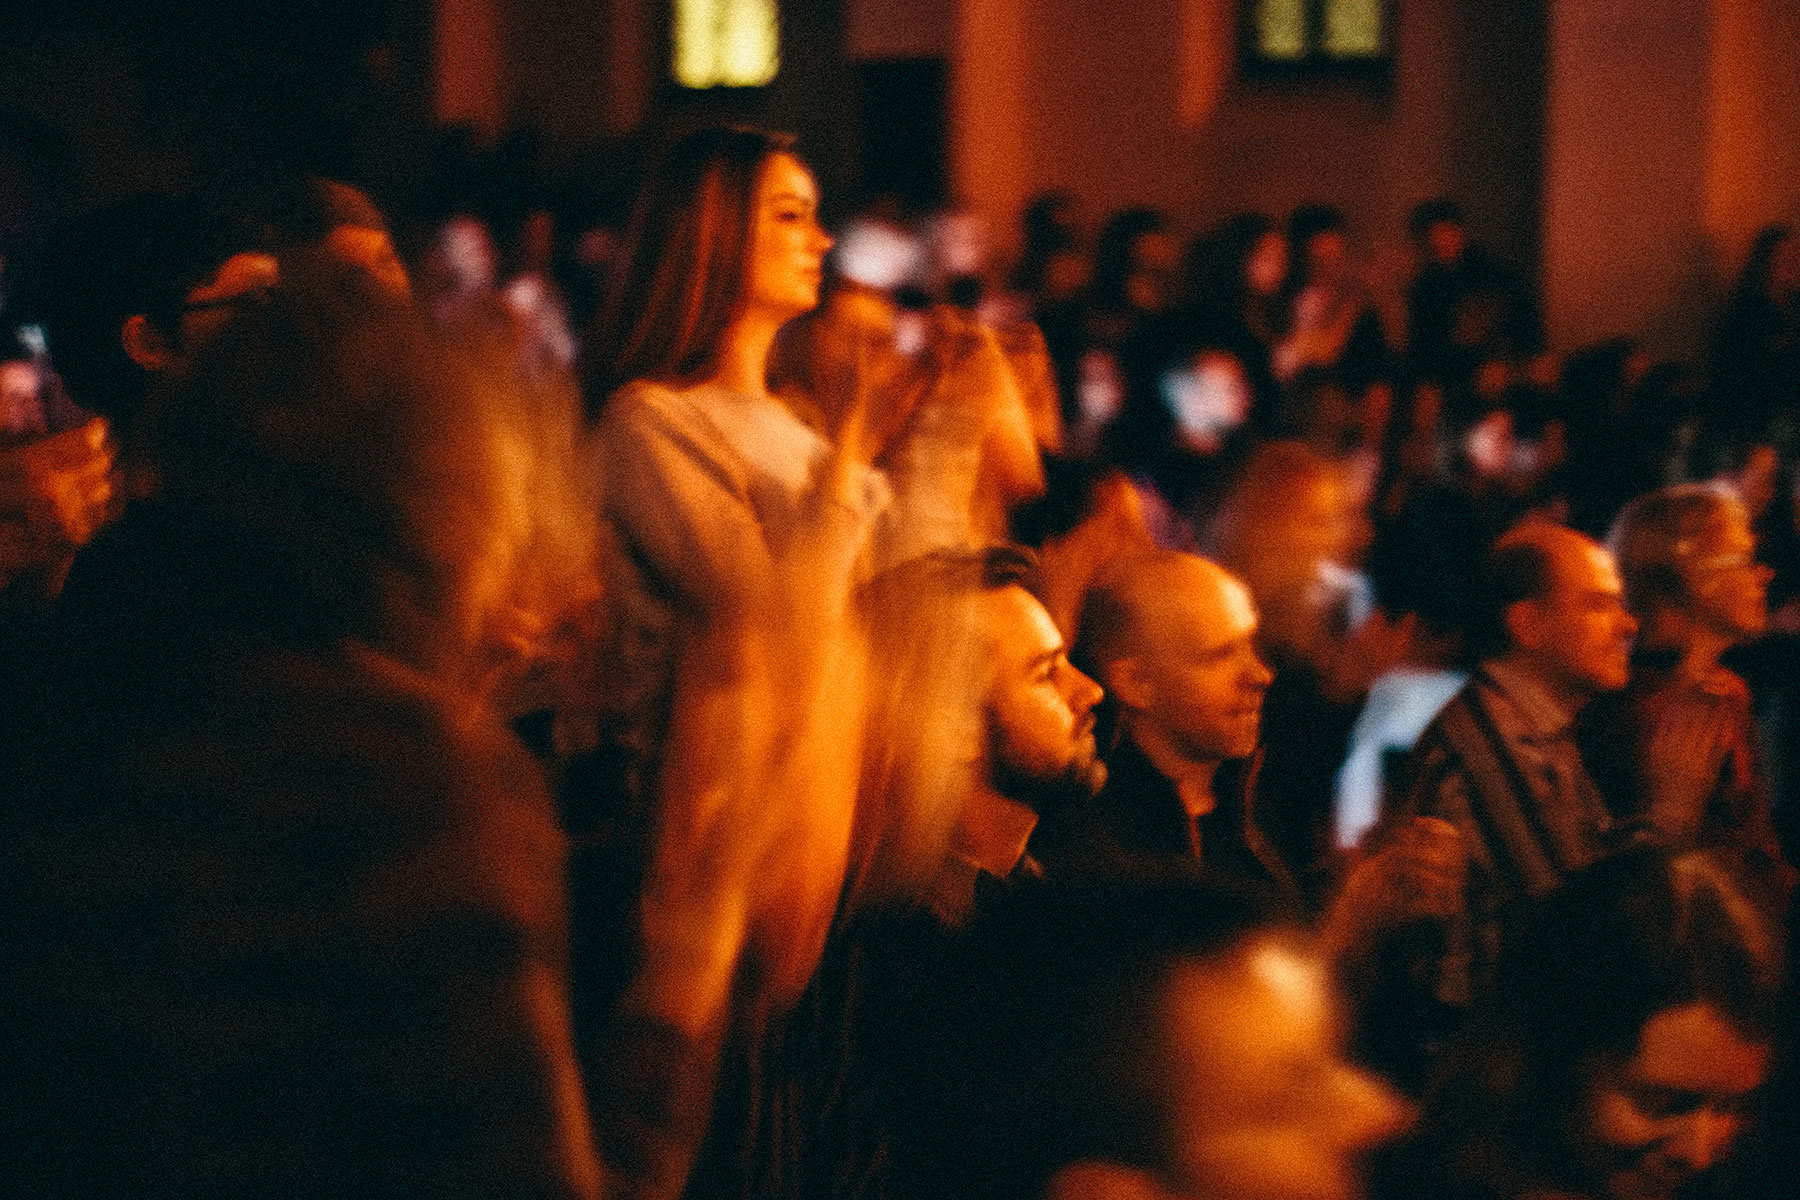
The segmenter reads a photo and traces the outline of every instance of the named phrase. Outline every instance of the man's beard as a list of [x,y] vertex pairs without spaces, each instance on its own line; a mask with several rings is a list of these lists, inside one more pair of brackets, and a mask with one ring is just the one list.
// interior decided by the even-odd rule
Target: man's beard
[[1040,816],[1070,807],[1078,807],[1091,801],[1104,785],[1107,777],[1107,768],[1091,745],[1054,776],[1046,776],[1020,769],[995,750],[991,757],[991,783],[995,791],[1036,811]]

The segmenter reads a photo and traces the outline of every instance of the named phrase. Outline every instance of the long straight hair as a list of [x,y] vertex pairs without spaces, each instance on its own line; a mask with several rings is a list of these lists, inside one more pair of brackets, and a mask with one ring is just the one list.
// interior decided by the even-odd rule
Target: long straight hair
[[758,181],[767,160],[777,153],[792,153],[793,136],[747,126],[703,128],[679,140],[659,161],[636,201],[619,270],[588,338],[581,372],[590,416],[596,415],[612,391],[632,380],[680,381],[702,377],[715,363],[722,334],[741,311]]

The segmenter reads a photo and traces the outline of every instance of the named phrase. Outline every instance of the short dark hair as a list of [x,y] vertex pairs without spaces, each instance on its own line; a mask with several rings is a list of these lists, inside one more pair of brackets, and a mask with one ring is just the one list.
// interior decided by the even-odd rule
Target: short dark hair
[[1332,206],[1319,204],[1311,204],[1298,207],[1290,217],[1287,230],[1290,244],[1296,254],[1303,254],[1310,239],[1320,233],[1330,231],[1345,232],[1349,226],[1342,211]]
[[1536,538],[1508,534],[1497,541],[1484,559],[1469,631],[1472,640],[1471,649],[1477,658],[1491,657],[1504,652],[1511,644],[1511,636],[1506,623],[1506,612],[1517,602],[1544,598],[1554,585],[1554,564],[1550,550]]
[[1438,197],[1418,203],[1411,211],[1408,222],[1408,232],[1413,239],[1422,239],[1434,224],[1449,223],[1461,226],[1465,223],[1461,206],[1454,200],[1444,197]]
[[43,325],[51,360],[73,401],[124,426],[132,422],[148,388],[148,378],[125,352],[120,329],[127,318],[140,313],[173,344],[178,342],[182,306],[189,291],[212,277],[231,255],[257,248],[260,236],[245,224],[194,197],[168,194],[142,194],[61,221],[25,259],[19,307],[22,319]]
[[1046,487],[1044,493],[1013,510],[1009,521],[1011,537],[1016,544],[1040,548],[1049,540],[1065,537],[1094,513],[1096,492],[1100,484],[1117,473],[1117,468],[1089,459],[1047,455],[1043,460]]
[[1097,1159],[1145,1169],[1159,1168],[1167,1157],[1160,1023],[1169,975],[1183,963],[1218,961],[1259,933],[1276,931],[1272,906],[1263,895],[1240,884],[1173,867],[1161,876],[1020,888],[978,917],[941,976],[945,982],[917,1022],[927,1047],[918,1064],[931,1101],[917,1113],[919,1128],[903,1120],[901,1146],[918,1152],[921,1171],[944,1172],[938,1194],[1039,1197],[1055,1171],[1077,1161]]

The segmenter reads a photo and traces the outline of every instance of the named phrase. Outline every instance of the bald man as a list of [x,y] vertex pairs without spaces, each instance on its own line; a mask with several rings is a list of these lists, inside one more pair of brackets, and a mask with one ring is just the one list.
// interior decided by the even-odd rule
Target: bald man
[[[1117,743],[1107,758],[1108,782],[1093,804],[1048,824],[1041,841],[1047,869],[1104,875],[1185,861],[1271,884],[1297,897],[1290,873],[1256,824],[1249,793],[1248,759],[1257,752],[1263,696],[1274,676],[1252,645],[1259,618],[1246,586],[1222,568],[1195,555],[1158,550],[1119,559],[1101,571],[1082,608],[1080,653],[1117,704]],[[1232,760],[1245,760],[1242,770],[1220,771]]]
[[1483,608],[1474,631],[1486,656],[1470,680],[1425,730],[1411,756],[1411,811],[1444,818],[1458,827],[1469,859],[1465,914],[1438,982],[1439,998],[1461,1007],[1482,987],[1508,920],[1526,900],[1546,894],[1568,875],[1608,853],[1622,838],[1580,758],[1573,735],[1575,716],[1595,695],[1625,687],[1635,622],[1624,607],[1621,581],[1611,554],[1597,542],[1563,527],[1535,524],[1518,528],[1498,540],[1485,565]]

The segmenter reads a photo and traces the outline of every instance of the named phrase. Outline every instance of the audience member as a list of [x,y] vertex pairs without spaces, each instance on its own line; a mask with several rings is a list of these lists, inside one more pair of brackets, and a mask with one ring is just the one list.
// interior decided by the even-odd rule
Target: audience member
[[1273,441],[1259,446],[1201,535],[1202,550],[1248,585],[1260,615],[1257,645],[1277,673],[1264,708],[1265,743],[1269,748],[1258,788],[1265,828],[1284,858],[1312,889],[1314,868],[1328,855],[1335,776],[1360,704],[1371,682],[1406,653],[1407,630],[1370,607],[1366,580],[1356,569],[1372,535],[1363,486],[1345,461],[1327,457],[1299,442]]
[[1070,643],[1079,641],[1079,620],[1083,601],[1096,575],[1115,557],[1152,549],[1154,541],[1143,511],[1140,494],[1123,472],[1079,460],[1050,458],[1045,461],[1046,494],[1016,509],[1011,522],[1012,541],[1034,549],[1038,560],[1036,594]]
[[610,734],[637,757],[620,823],[626,845],[641,847],[643,884],[623,918],[638,949],[638,968],[589,1049],[604,1155],[617,1185],[636,1195],[678,1195],[704,1134],[720,1054],[759,1043],[766,1029],[800,998],[816,968],[843,886],[851,840],[864,656],[849,613],[854,577],[884,490],[867,466],[863,416],[853,411],[833,448],[770,393],[769,352],[780,326],[816,305],[828,238],[817,223],[817,185],[784,136],[746,128],[713,128],[687,136],[665,155],[640,197],[620,272],[592,343],[607,349],[588,363],[588,402],[600,409],[609,592],[616,597],[602,657]]
[[576,397],[525,399],[364,285],[317,266],[286,264],[291,279],[194,353],[154,432],[165,485],[98,538],[57,606],[52,653],[25,695],[9,697],[8,893],[4,904],[10,1182],[32,1195],[259,1196],[598,1196],[599,1168],[579,1087],[569,1019],[561,839],[541,772],[501,723],[493,699],[525,664],[509,635],[521,605],[541,629],[592,592],[591,500],[574,487]]
[[[266,294],[279,270],[253,230],[190,197],[143,193],[106,207],[70,217],[51,230],[28,267],[12,314],[41,326],[50,358],[71,400],[109,421],[115,437],[131,452],[140,415],[158,379],[180,375],[233,317]],[[151,489],[153,472],[144,467],[129,473],[124,485],[128,497]]]
[[1644,818],[1662,839],[1675,846],[1697,843],[1730,847],[1764,870],[1781,867],[1781,852],[1772,822],[1768,782],[1760,763],[1748,689],[1743,679],[1718,661],[1729,647],[1763,634],[1768,618],[1766,587],[1772,571],[1756,561],[1756,545],[1745,509],[1735,496],[1714,485],[1676,485],[1636,498],[1620,513],[1609,540],[1623,578],[1627,602],[1639,625],[1629,686],[1585,715],[1583,743],[1596,777],[1619,813]]
[[[1711,401],[1706,419],[1709,440],[1727,449],[1736,442],[1760,442],[1779,434],[1774,424],[1784,415],[1791,424],[1800,399],[1800,303],[1800,240],[1787,225],[1771,225],[1760,231],[1751,246],[1744,266],[1714,329],[1710,353]],[[1789,432],[1789,443],[1779,447],[1788,454],[1794,450]]]
[[1516,274],[1470,240],[1460,206],[1444,198],[1416,205],[1407,224],[1421,264],[1407,291],[1409,373],[1414,381],[1432,383],[1454,394],[1465,390],[1472,375],[1488,361],[1520,361],[1542,348],[1540,320],[1528,290]]
[[[1112,697],[1117,713],[1116,737],[1108,759],[1108,783],[1093,803],[1065,816],[1062,829],[1046,829],[1043,850],[1067,862],[1061,873],[1132,874],[1181,862],[1267,886],[1298,910],[1304,905],[1292,872],[1257,824],[1255,804],[1259,725],[1264,694],[1274,676],[1255,652],[1256,610],[1244,585],[1205,559],[1169,552],[1120,559],[1100,575],[1084,609],[1082,648]],[[1385,927],[1418,917],[1445,913],[1462,878],[1454,833],[1435,819],[1419,818],[1383,851],[1347,864],[1320,922],[1320,945],[1334,960],[1365,952]],[[1221,769],[1230,764],[1235,769],[1221,782]]]
[[1451,954],[1436,985],[1442,1000],[1465,1007],[1486,981],[1501,944],[1502,927],[1528,898],[1545,895],[1564,878],[1610,851],[1623,831],[1616,825],[1581,759],[1573,733],[1574,718],[1593,696],[1625,687],[1634,621],[1623,605],[1623,589],[1612,557],[1603,546],[1564,528],[1528,523],[1503,537],[1488,556],[1481,607],[1472,626],[1480,665],[1468,684],[1440,711],[1415,746],[1409,812],[1442,817],[1457,826],[1469,859],[1465,909],[1452,931]]
[[1406,1197],[1499,1200],[1554,1196],[1598,1200],[1668,1200],[1731,1153],[1752,1097],[1769,1075],[1776,1032],[1782,949],[1778,928],[1748,900],[1721,863],[1698,851],[1680,855],[1640,848],[1591,865],[1548,896],[1502,953],[1493,994],[1481,1007],[1434,1089],[1417,1136],[1382,1165],[1374,1193],[1383,1200]]
[[1159,880],[1029,890],[976,926],[934,988],[899,1021],[905,1041],[924,1050],[894,1063],[893,1089],[911,1102],[895,1156],[900,1196],[974,1195],[1052,1200],[1102,1197],[1159,1200],[1174,1196],[1247,1200],[1349,1200],[1360,1193],[1361,1155],[1403,1130],[1408,1114],[1390,1090],[1346,1061],[1340,1015],[1327,970],[1294,927],[1272,922],[1261,905],[1239,890],[1199,881]]
[[1388,351],[1385,331],[1352,259],[1347,220],[1339,210],[1321,205],[1307,205],[1293,212],[1286,235],[1292,259],[1285,291],[1288,304],[1282,338],[1274,350],[1272,365],[1275,376],[1286,385],[1310,367],[1332,370],[1352,395],[1360,399],[1370,386],[1389,377]]

